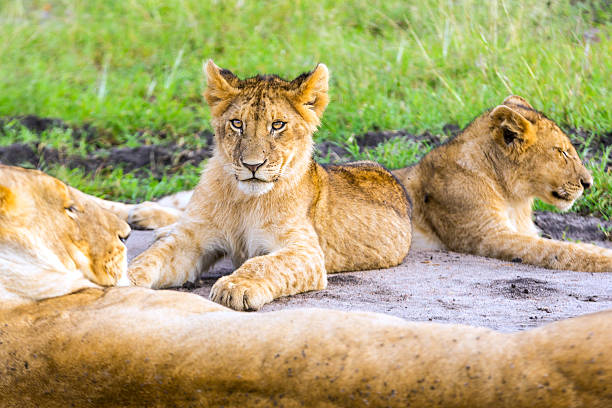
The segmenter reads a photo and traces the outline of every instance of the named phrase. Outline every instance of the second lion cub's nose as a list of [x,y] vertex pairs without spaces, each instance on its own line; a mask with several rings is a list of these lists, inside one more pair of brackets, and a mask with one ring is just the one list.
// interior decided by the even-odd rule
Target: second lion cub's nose
[[592,183],[592,178],[587,178],[589,179],[581,179],[580,181],[585,191],[591,187]]
[[264,162],[256,163],[249,163],[245,161],[242,161],[243,166],[250,170],[251,172],[255,173],[258,169],[259,168],[266,163],[267,160],[262,161]]

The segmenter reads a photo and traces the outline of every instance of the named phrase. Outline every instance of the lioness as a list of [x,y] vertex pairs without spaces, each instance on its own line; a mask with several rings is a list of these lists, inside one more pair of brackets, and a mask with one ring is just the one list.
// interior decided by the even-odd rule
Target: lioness
[[[125,272],[127,265],[124,242],[130,232],[130,226],[114,215],[95,204],[84,194],[43,173],[0,165],[0,299],[6,302],[12,299],[17,301],[23,298],[37,300],[60,295],[86,287],[112,286],[118,284],[129,285]],[[97,240],[105,245],[96,245]],[[94,229],[95,224],[100,228]]]
[[[412,247],[416,249],[444,249],[525,263],[555,269],[595,272],[612,272],[612,250],[588,244],[564,242],[541,238],[533,220],[533,199],[538,198],[566,211],[593,182],[592,177],[582,163],[569,139],[554,122],[532,108],[526,100],[518,96],[510,96],[500,105],[480,115],[455,138],[429,152],[417,165],[392,171],[406,187],[413,204],[413,228]],[[160,204],[146,203],[135,206],[120,205],[115,211],[131,223],[146,228],[159,228],[177,221],[191,193],[183,192],[160,200]]]
[[125,273],[125,248],[120,241],[129,231],[124,223],[97,207],[92,199],[39,172],[0,166],[0,407],[28,408],[33,407],[213,407],[317,406],[340,407],[555,407],[610,407],[612,403],[612,310],[568,320],[526,332],[507,334],[467,326],[414,323],[379,314],[306,309],[258,314],[238,313],[197,296],[183,293],[135,288],[100,288],[117,281]]
[[215,150],[183,215],[171,229],[130,264],[129,279],[138,286],[157,288],[175,286],[194,279],[225,255],[229,255],[238,269],[230,275],[220,278],[212,288],[211,299],[237,310],[256,310],[277,297],[326,288],[326,273],[391,267],[402,262],[409,250],[411,238],[410,205],[403,186],[386,170],[376,163],[361,162],[340,166],[321,167],[312,160],[313,134],[328,102],[328,70],[323,64],[291,81],[268,75],[241,80],[229,71],[220,69],[211,60],[206,64],[207,82],[206,99],[210,107],[215,135]]

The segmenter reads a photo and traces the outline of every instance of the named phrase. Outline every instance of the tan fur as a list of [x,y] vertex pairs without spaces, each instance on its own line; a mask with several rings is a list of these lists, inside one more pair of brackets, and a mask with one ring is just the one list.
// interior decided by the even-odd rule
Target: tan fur
[[[238,310],[256,309],[276,298],[326,287],[326,273],[390,267],[399,264],[408,253],[411,237],[410,206],[403,188],[388,171],[375,163],[363,162],[325,168],[312,161],[312,137],[327,103],[328,73],[324,64],[290,82],[271,76],[259,76],[243,80],[209,62],[207,68],[208,87],[205,95],[211,109],[215,138],[215,150],[183,215],[173,227],[130,264],[129,277],[136,285],[157,288],[175,286],[196,278],[224,255],[229,255],[238,269],[231,275],[219,279],[213,287],[210,299]],[[279,121],[286,123],[284,128],[275,131],[273,124]]]
[[[53,277],[66,269],[60,265],[58,270],[40,274],[38,280],[28,280],[24,269],[12,271],[22,274],[23,302],[15,303],[0,292],[0,408],[59,407],[269,407],[458,407],[473,408],[580,407],[603,408],[612,406],[612,311],[571,319],[526,332],[505,334],[474,327],[410,322],[379,314],[306,309],[256,314],[237,313],[193,294],[137,288],[66,288]],[[23,266],[49,263],[49,257],[61,258],[72,248],[73,236],[83,237],[83,245],[100,250],[88,252],[91,263],[105,266],[91,277],[97,281],[102,274],[113,276],[124,272],[125,267],[100,262],[107,250],[124,258],[126,249],[117,243],[117,234],[126,234],[125,225],[97,207],[95,201],[42,173],[0,166],[0,178],[4,197],[8,190],[17,205],[4,207],[0,225],[0,254],[13,253]],[[37,301],[40,288],[55,284],[56,297]],[[13,264],[0,256],[0,278],[10,274]],[[66,215],[65,205],[74,204],[82,211],[77,219]],[[28,242],[54,241],[57,245],[32,247]]]
[[413,221],[415,232],[415,246],[426,246],[521,262],[554,269],[596,272],[612,272],[612,250],[586,244],[563,242],[541,238],[533,221],[532,205],[535,197],[565,210],[583,193],[583,183],[588,187],[594,182],[568,138],[554,122],[537,112],[521,97],[511,96],[500,105],[478,117],[457,137],[427,154],[416,166],[395,171],[396,176],[403,182],[413,201]]
[[[26,298],[41,299],[58,295],[58,286],[67,285],[67,290],[89,287],[114,285],[122,278],[127,264],[124,245],[120,240],[129,234],[129,226],[112,214],[91,203],[83,193],[68,187],[59,181],[38,172],[0,165],[0,298],[19,300]],[[80,227],[94,222],[98,224],[97,230]],[[44,262],[27,262],[44,256],[48,255]],[[99,239],[100,245],[89,245]],[[37,291],[33,290],[32,285],[37,285]]]

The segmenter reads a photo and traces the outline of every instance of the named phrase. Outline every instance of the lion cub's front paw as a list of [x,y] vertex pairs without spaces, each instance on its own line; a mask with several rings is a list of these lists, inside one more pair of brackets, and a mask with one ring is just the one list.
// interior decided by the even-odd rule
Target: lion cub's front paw
[[247,279],[232,275],[219,278],[212,288],[210,295],[210,299],[220,304],[239,311],[252,310],[258,310],[265,304],[271,302],[274,298],[272,294],[268,288],[260,282],[252,279]]
[[152,288],[153,284],[150,274],[145,270],[147,269],[139,266],[129,266],[127,274],[128,278],[132,285],[147,288]]
[[172,208],[160,206],[158,203],[147,201],[133,207],[129,212],[127,221],[134,229],[156,229],[170,225],[176,222],[179,217],[181,212]]

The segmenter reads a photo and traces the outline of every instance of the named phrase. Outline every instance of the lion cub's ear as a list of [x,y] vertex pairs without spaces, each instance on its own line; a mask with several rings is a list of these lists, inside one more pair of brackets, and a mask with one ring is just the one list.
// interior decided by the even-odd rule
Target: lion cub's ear
[[239,91],[234,85],[239,79],[229,70],[222,69],[215,64],[212,60],[208,60],[205,66],[205,70],[207,78],[207,88],[204,94],[206,100],[211,109],[212,116],[218,116],[223,113]]
[[295,104],[298,110],[302,116],[317,123],[321,117],[329,101],[328,90],[329,71],[325,65],[320,62],[314,70],[309,73],[301,75],[291,82],[293,89],[289,92],[289,96]]
[[9,210],[14,204],[15,200],[14,193],[7,187],[0,185],[0,214],[1,214]]
[[523,97],[516,95],[510,95],[503,101],[502,105],[510,106],[511,105],[516,105],[521,106],[521,105],[530,109],[534,109]]
[[491,111],[489,115],[492,121],[496,139],[503,145],[510,148],[520,153],[526,149],[534,143],[536,136],[533,127],[529,121],[519,113],[504,105],[499,105]]

